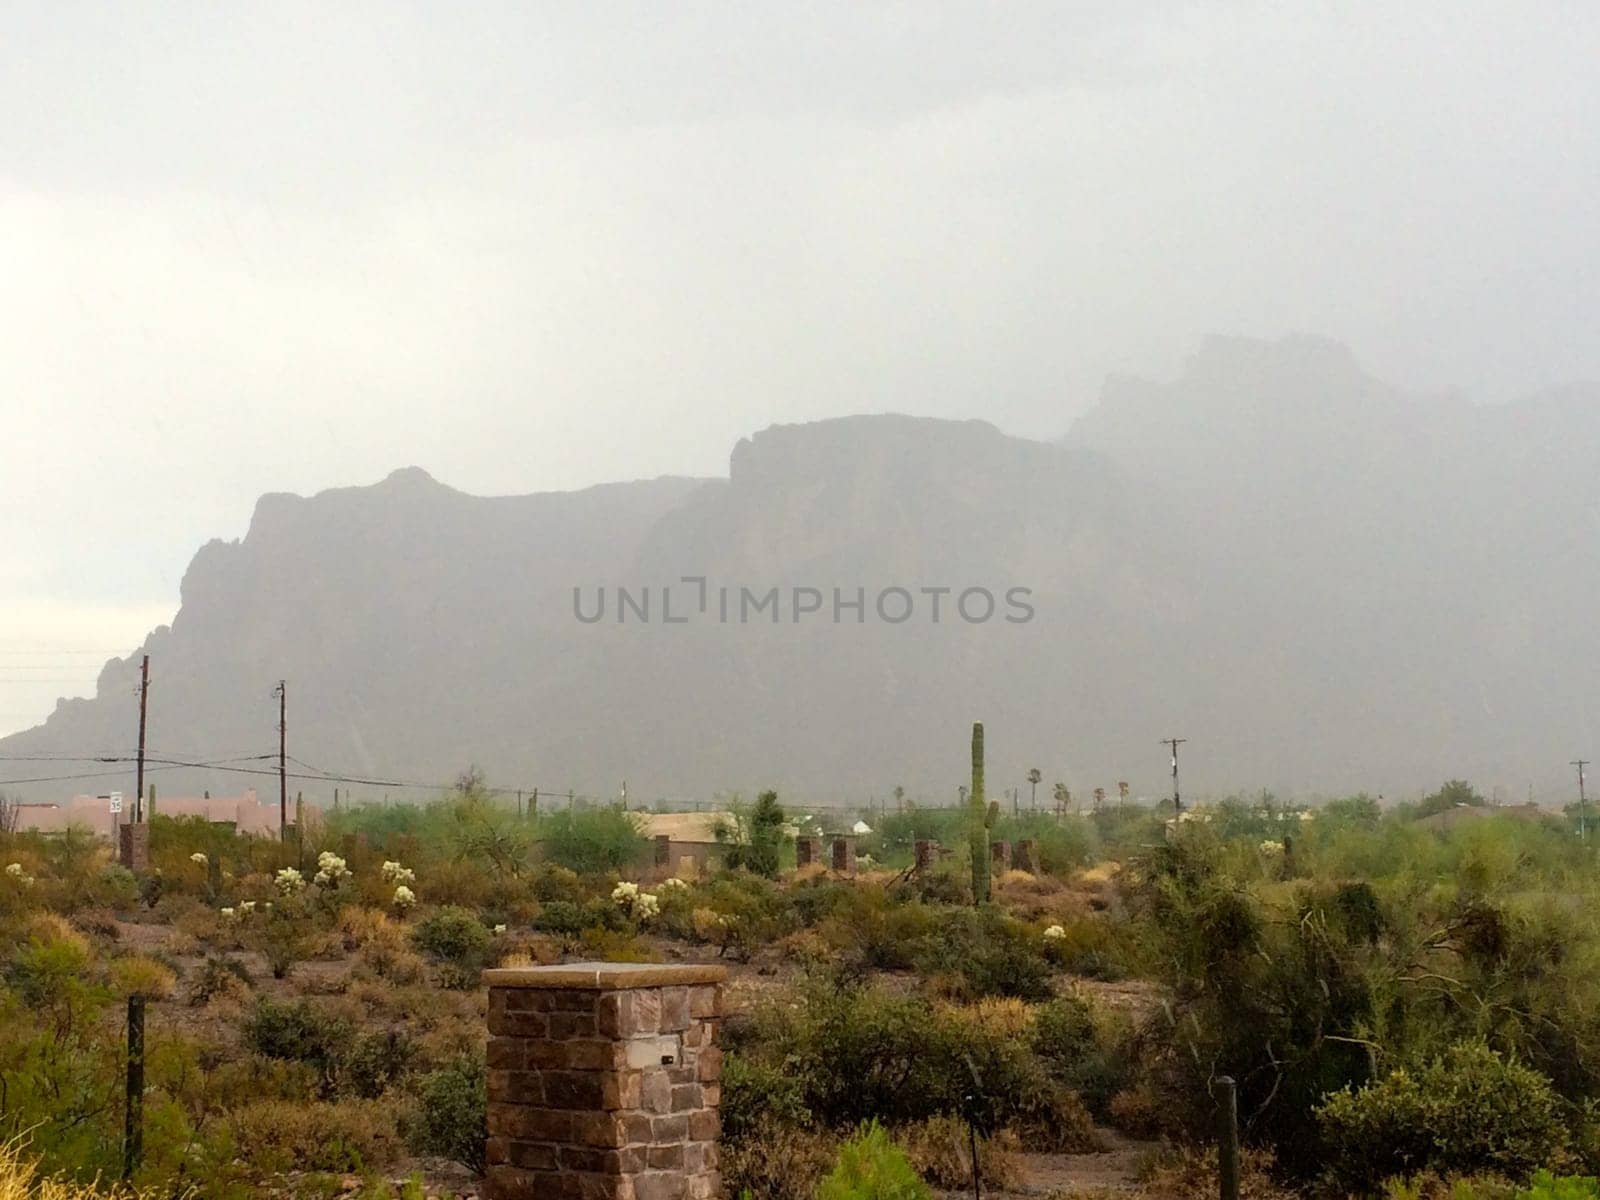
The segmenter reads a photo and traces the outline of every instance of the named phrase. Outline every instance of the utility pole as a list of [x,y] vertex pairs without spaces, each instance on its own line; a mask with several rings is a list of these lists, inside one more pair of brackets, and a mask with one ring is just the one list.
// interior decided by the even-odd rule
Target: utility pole
[[136,788],[134,795],[134,823],[143,821],[145,759],[146,743],[147,704],[149,681],[149,655],[143,655],[141,669],[139,723]]
[[286,681],[280,680],[274,693],[280,702],[278,731],[280,735],[278,766],[280,782],[280,842],[286,841],[287,821],[286,733]]
[[1171,750],[1171,757],[1174,810],[1175,816],[1181,812],[1181,804],[1179,788],[1178,755],[1178,746],[1188,739],[1174,738],[1163,739],[1162,744],[1170,746]]
[[1580,839],[1586,839],[1586,800],[1584,768],[1589,764],[1589,760],[1572,760],[1569,765],[1574,765],[1577,769],[1580,795],[1579,832]]

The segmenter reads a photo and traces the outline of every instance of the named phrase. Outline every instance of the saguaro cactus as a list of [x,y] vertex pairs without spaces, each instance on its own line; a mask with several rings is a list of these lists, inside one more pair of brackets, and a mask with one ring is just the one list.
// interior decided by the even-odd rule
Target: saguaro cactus
[[974,722],[971,745],[971,786],[968,796],[972,894],[975,905],[989,901],[991,895],[990,882],[990,834],[998,813],[998,804],[989,805],[985,800],[984,781],[984,736],[982,722]]

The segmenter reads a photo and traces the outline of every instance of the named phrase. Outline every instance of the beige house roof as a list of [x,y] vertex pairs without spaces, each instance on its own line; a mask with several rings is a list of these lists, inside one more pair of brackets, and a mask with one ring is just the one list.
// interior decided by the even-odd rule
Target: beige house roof
[[692,843],[711,843],[716,841],[715,828],[719,822],[732,822],[732,813],[712,811],[708,812],[674,813],[655,813],[643,814],[642,830],[646,836],[654,837],[664,835],[677,842]]

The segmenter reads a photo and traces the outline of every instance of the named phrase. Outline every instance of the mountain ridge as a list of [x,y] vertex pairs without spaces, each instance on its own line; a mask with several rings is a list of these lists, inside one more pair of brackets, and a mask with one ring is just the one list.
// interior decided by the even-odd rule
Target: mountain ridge
[[[948,799],[961,777],[960,732],[974,718],[990,722],[996,779],[1011,785],[1032,764],[1080,792],[1125,778],[1151,796],[1165,788],[1160,736],[1191,736],[1190,787],[1199,792],[1260,787],[1296,792],[1416,789],[1460,773],[1509,788],[1556,786],[1573,746],[1598,726],[1587,662],[1600,650],[1589,598],[1600,585],[1600,491],[1582,466],[1600,443],[1600,406],[1582,385],[1502,408],[1406,394],[1370,376],[1350,351],[1324,339],[1212,339],[1167,383],[1110,379],[1098,404],[1055,442],[1013,437],[986,423],[876,413],[760,429],[732,447],[727,477],[664,477],[522,496],[472,497],[411,466],[368,486],[261,497],[243,539],[204,544],[185,573],[179,615],[144,642],[154,664],[151,743],[203,755],[276,740],[271,684],[290,679],[291,752],[341,772],[443,781],[472,761],[505,786],[610,793],[628,778],[632,795],[694,797],[773,785],[799,798],[860,800],[902,784],[928,801]],[[125,696],[137,677],[137,654],[105,664],[95,698],[62,702],[45,724],[0,740],[0,754],[88,753],[129,743]],[[780,620],[662,622],[662,588],[776,589],[787,605]],[[1029,589],[1034,619],[1021,625],[931,616],[927,589]],[[620,587],[655,590],[654,621],[578,621],[576,600]],[[854,619],[854,588],[871,604],[900,588],[920,607],[904,622]],[[844,620],[793,614],[799,589],[845,594]],[[168,776],[178,787],[228,787],[239,778],[195,771]]]

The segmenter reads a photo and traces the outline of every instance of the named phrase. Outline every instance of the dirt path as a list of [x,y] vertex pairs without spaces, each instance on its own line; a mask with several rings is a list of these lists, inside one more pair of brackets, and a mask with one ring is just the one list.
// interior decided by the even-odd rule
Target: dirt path
[[1159,1148],[1160,1143],[1134,1140],[1108,1129],[1101,1129],[1106,1148],[1103,1152],[1079,1154],[1020,1154],[1015,1157],[1019,1168],[1020,1181],[1013,1194],[1031,1196],[1136,1191],[1139,1187],[1139,1177],[1150,1155]]

